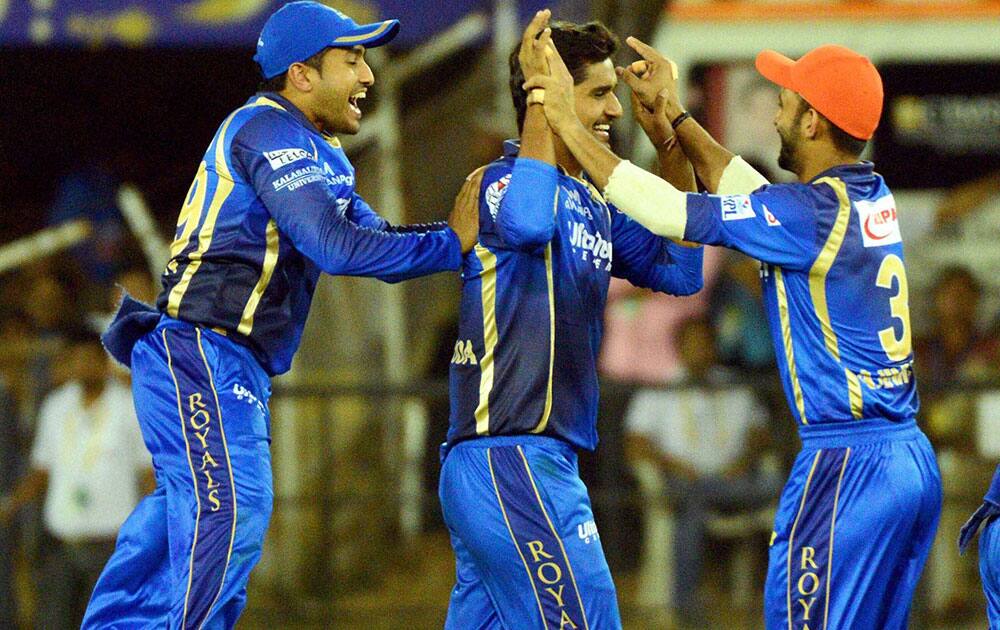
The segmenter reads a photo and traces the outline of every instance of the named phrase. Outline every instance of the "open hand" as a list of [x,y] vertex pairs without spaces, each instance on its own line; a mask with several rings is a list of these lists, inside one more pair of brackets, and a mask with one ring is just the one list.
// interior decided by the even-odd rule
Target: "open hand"
[[479,230],[479,194],[485,167],[481,167],[468,176],[456,198],[454,206],[448,218],[448,224],[458,236],[461,244],[461,250],[463,254],[467,253],[474,247],[478,240]]
[[529,104],[533,102],[532,91],[541,89],[541,101],[544,107],[545,116],[554,132],[559,135],[569,125],[580,124],[575,109],[574,80],[554,44],[549,43],[544,52],[548,59],[549,74],[539,74],[527,80],[523,86],[525,90],[529,92]]
[[523,75],[527,81],[537,75],[549,75],[549,62],[546,53],[551,41],[551,30],[547,25],[552,12],[547,9],[537,12],[524,31],[518,54],[518,59]]

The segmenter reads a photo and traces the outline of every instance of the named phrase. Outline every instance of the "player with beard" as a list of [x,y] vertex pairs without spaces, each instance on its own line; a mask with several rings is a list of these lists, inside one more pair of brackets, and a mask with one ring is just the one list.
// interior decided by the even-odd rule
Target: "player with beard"
[[264,78],[262,90],[223,121],[203,158],[182,209],[156,310],[127,298],[103,340],[114,357],[132,368],[134,397],[144,439],[153,456],[158,489],[142,501],[122,527],[115,550],[91,598],[83,627],[232,628],[245,605],[248,576],[259,558],[272,507],[269,420],[270,377],[288,370],[299,342],[320,273],[377,277],[390,282],[457,268],[477,237],[474,190],[467,186],[447,224],[391,227],[355,191],[355,172],[334,134],[359,132],[362,114],[358,104],[375,81],[364,50],[387,43],[399,30],[395,19],[363,26],[319,2],[291,2],[278,9],[263,26],[255,57]]
[[708,189],[720,194],[689,194],[615,156],[581,127],[572,114],[572,80],[556,54],[551,60],[551,74],[530,78],[525,89],[543,89],[547,121],[612,203],[657,234],[736,249],[761,261],[764,298],[784,389],[804,445],[781,497],[772,538],[765,594],[765,617],[768,630],[818,628],[895,630],[906,628],[912,595],[932,542],[941,508],[941,483],[932,448],[914,421],[919,403],[913,373],[907,283],[896,205],[883,179],[859,156],[878,125],[883,99],[881,77],[868,59],[841,46],[820,46],[795,61],[769,50],[756,57],[757,70],[782,88],[774,124],[782,139],[781,166],[796,174],[796,183],[771,185],[743,161],[715,142],[684,110],[677,96],[673,63],[634,38],[628,42],[644,58],[620,72],[645,107],[671,120],[683,151]]
[[[628,279],[632,284],[678,295],[692,294],[702,287],[702,249],[659,238],[609,205],[589,181],[589,175],[547,125],[540,101],[527,98],[521,83],[547,63],[526,51],[547,49],[550,41],[558,43],[570,67],[573,117],[593,141],[607,148],[612,124],[623,112],[614,92],[618,80],[611,60],[618,40],[601,24],[556,24],[547,30],[548,11],[538,12],[510,59],[510,83],[521,139],[506,143],[503,156],[470,177],[480,194],[480,240],[465,258],[458,341],[450,366],[451,406],[447,442],[442,448],[441,501],[456,557],[456,582],[451,597],[445,628],[505,628],[522,630],[552,628],[621,628],[615,589],[602,548],[587,491],[579,476],[576,451],[595,449],[598,393],[596,361],[601,339],[604,307],[611,276]],[[640,120],[659,150],[661,170],[677,184],[693,188],[693,173],[682,153],[674,147],[668,120],[644,114]]]

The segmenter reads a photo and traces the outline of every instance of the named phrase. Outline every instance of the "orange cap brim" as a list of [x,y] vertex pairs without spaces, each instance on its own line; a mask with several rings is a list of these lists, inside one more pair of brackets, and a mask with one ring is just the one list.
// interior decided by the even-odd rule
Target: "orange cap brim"
[[791,71],[794,61],[787,57],[773,50],[763,50],[757,56],[755,60],[755,66],[759,73],[772,82],[789,90],[796,91],[792,84]]

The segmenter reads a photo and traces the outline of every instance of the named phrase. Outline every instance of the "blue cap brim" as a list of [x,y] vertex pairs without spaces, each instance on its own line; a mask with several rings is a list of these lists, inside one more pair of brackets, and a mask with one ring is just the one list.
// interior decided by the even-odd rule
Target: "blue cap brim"
[[330,45],[334,47],[351,47],[359,45],[370,47],[377,47],[388,43],[398,34],[400,27],[400,22],[394,19],[360,26],[352,32],[336,38]]

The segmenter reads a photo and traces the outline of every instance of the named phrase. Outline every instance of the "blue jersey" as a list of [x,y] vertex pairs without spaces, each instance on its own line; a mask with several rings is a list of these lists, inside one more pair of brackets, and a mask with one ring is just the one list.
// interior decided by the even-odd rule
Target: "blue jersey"
[[294,105],[275,93],[257,94],[226,118],[207,149],[181,210],[157,307],[171,317],[213,329],[248,347],[270,376],[287,371],[299,343],[319,274],[370,276],[392,282],[444,270],[458,269],[462,261],[457,235],[444,224],[393,228],[364,202],[355,191],[355,172],[336,138],[320,133]]
[[915,417],[919,404],[914,376],[907,285],[897,212],[893,196],[868,161],[829,169],[808,183],[767,185],[748,195],[688,195],[686,238],[701,243],[721,245],[738,250],[761,261],[764,300],[785,392],[794,416],[803,425],[881,418],[899,422]]
[[589,182],[569,176],[552,165],[526,158],[516,158],[517,144],[507,143],[504,156],[485,168],[480,191],[480,241],[465,258],[458,339],[450,368],[451,403],[449,443],[480,436],[539,434],[555,436],[579,448],[594,449],[597,443],[596,420],[598,393],[596,362],[602,334],[602,322],[610,276],[625,278],[635,285],[678,295],[693,294],[702,288],[702,248],[686,248],[656,236],[608,204]]

